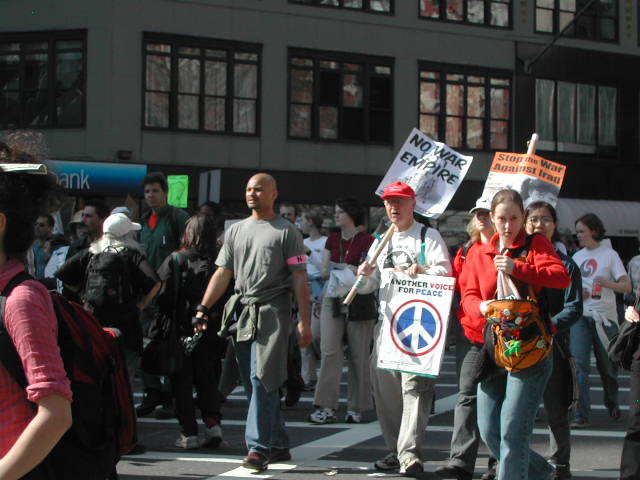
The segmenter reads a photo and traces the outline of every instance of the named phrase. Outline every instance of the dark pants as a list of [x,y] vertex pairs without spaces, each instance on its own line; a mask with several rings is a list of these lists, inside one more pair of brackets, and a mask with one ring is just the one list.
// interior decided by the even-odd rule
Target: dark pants
[[558,347],[554,343],[553,354],[553,368],[551,376],[548,381],[543,397],[544,405],[549,425],[550,435],[549,460],[555,465],[569,465],[571,447],[570,443],[569,410],[571,402],[571,389],[573,381],[568,357],[563,355]]
[[[160,400],[160,399],[169,406],[171,402],[171,385],[168,377],[158,375],[154,375],[142,372],[142,378],[145,391],[147,394],[151,394],[155,393],[156,397]],[[157,307],[154,305],[150,305],[140,312],[140,319],[143,335],[147,343],[151,337],[150,330],[153,326],[155,317],[157,314]]]
[[216,345],[209,337],[208,331],[206,336],[202,339],[189,357],[185,357],[183,366],[180,372],[172,378],[173,394],[175,399],[176,415],[185,436],[192,436],[198,434],[195,412],[195,403],[193,397],[193,386],[197,394],[197,405],[201,412],[203,421],[209,419],[220,421],[221,417],[220,408],[221,399],[217,387],[220,375],[220,369],[219,354],[215,351]]
[[459,387],[458,400],[454,412],[453,433],[451,443],[451,450],[449,464],[463,469],[470,473],[474,472],[480,437],[477,422],[477,392],[478,384],[473,380],[476,364],[482,348],[480,344],[470,344],[468,342],[456,344],[456,350],[466,348],[466,353],[462,362],[459,377]]
[[635,480],[640,478],[640,360],[634,360],[631,367],[630,384],[630,405],[626,435],[623,444],[620,472],[620,480]]
[[304,388],[304,382],[301,373],[302,364],[300,348],[299,348],[296,330],[297,322],[292,322],[291,331],[289,337],[287,365],[287,373],[286,388],[289,390],[295,390],[302,391]]

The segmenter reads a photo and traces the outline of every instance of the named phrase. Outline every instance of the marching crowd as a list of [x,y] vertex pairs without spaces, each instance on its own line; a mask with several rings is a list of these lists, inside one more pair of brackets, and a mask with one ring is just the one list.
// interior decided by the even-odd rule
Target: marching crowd
[[[451,316],[455,338],[459,390],[448,464],[435,470],[442,479],[472,479],[481,440],[492,455],[483,479],[570,479],[571,429],[591,426],[590,359],[592,350],[603,382],[605,404],[612,419],[619,420],[618,365],[607,354],[622,325],[639,323],[638,302],[622,311],[615,294],[640,294],[640,255],[626,268],[606,237],[602,221],[590,212],[574,221],[579,250],[570,250],[558,237],[556,209],[547,202],[524,204],[519,192],[506,188],[491,198],[480,198],[470,211],[469,239],[452,258],[439,232],[414,211],[417,197],[410,186],[399,181],[386,186],[382,198],[387,218],[373,234],[367,232],[364,207],[351,197],[336,200],[334,212],[335,231],[327,233],[319,210],[297,211],[295,204],[279,203],[276,178],[261,172],[249,178],[244,195],[250,216],[224,229],[220,206],[206,202],[193,217],[167,203],[168,184],[163,173],[149,173],[143,183],[147,211],[136,223],[127,207],[110,208],[100,200],[90,200],[73,216],[64,235],[55,235],[49,204],[57,189],[49,175],[10,167],[45,162],[7,144],[0,144],[0,342],[0,353],[12,342],[23,367],[26,389],[11,375],[4,352],[0,356],[0,479],[60,479],[47,463],[48,455],[72,423],[72,389],[59,348],[56,316],[47,290],[55,290],[91,311],[103,326],[118,330],[129,379],[141,378],[145,395],[135,410],[138,417],[176,418],[182,430],[174,445],[187,449],[218,446],[223,438],[223,401],[240,381],[249,400],[245,437],[248,452],[242,465],[260,472],[273,463],[292,459],[281,402],[294,406],[303,391],[315,391],[309,423],[360,423],[364,412],[375,410],[389,454],[373,463],[376,469],[416,477],[423,471],[423,450],[429,448],[425,434],[438,381],[435,377],[378,368],[378,357],[389,315],[387,305],[393,274],[455,276],[456,287]],[[640,330],[634,338],[636,352],[631,362],[631,405],[620,470],[621,480],[640,479],[640,365]],[[543,403],[549,427],[549,453],[543,456],[529,448],[539,404]],[[347,414],[337,416],[344,360],[348,366]],[[342,301],[354,283],[359,293],[349,306]],[[16,286],[11,280],[26,268],[31,277]],[[204,426],[200,436],[197,412]]]

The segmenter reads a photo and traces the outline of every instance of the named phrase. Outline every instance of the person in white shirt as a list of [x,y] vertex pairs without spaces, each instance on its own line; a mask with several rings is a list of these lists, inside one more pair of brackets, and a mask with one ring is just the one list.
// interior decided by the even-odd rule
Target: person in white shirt
[[307,273],[311,286],[311,299],[312,303],[311,326],[313,340],[310,346],[301,349],[302,370],[301,374],[307,391],[313,390],[317,381],[317,370],[320,360],[320,308],[322,301],[322,292],[325,282],[321,275],[321,270],[323,258],[323,253],[326,243],[327,237],[320,234],[323,220],[318,210],[307,210],[302,213],[301,220],[301,227],[303,234],[307,235],[304,242],[308,258]]
[[[452,270],[447,248],[438,231],[415,221],[413,215],[416,204],[415,193],[409,185],[401,182],[395,182],[387,186],[382,196],[387,214],[395,228],[387,249],[378,257],[376,269],[365,262],[358,267],[358,274],[367,276],[363,285],[358,289],[358,293],[367,293],[380,289],[379,320],[374,331],[374,346],[371,358],[371,378],[376,410],[386,445],[390,452],[386,457],[375,462],[375,468],[384,471],[399,470],[404,476],[418,476],[424,471],[421,456],[422,446],[434,396],[435,378],[377,368],[377,360],[382,336],[387,332],[381,329],[383,317],[386,313],[386,290],[390,284],[381,282],[381,270],[387,268],[404,271],[411,277],[421,274],[451,276]],[[372,257],[378,245],[378,240],[370,248],[368,258]]]
[[627,293],[631,291],[630,279],[618,254],[603,241],[605,233],[603,222],[594,214],[590,213],[579,218],[575,224],[578,241],[583,248],[574,254],[573,259],[580,269],[582,274],[583,302],[583,316],[571,329],[571,348],[576,360],[579,401],[571,428],[585,428],[590,426],[590,392],[589,377],[591,348],[594,350],[597,368],[602,380],[604,393],[604,401],[611,417],[616,421],[619,417],[617,368],[608,357],[607,348],[610,338],[618,332],[618,317],[616,305],[615,293]]

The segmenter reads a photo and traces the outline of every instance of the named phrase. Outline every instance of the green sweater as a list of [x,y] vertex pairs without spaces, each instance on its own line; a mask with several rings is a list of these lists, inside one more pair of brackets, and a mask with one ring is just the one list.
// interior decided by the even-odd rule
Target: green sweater
[[151,210],[147,211],[141,218],[142,228],[140,234],[140,241],[144,246],[146,251],[148,263],[156,270],[160,267],[165,258],[178,248],[180,244],[180,239],[185,229],[186,223],[190,217],[188,213],[181,209],[168,205],[158,211],[158,221],[154,229],[150,228],[148,222],[152,212]]

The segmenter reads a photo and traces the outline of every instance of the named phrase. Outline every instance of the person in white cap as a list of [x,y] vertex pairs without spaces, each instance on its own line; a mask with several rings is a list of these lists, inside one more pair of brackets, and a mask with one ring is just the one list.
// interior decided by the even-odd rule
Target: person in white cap
[[106,218],[103,225],[103,235],[68,260],[58,271],[56,275],[67,287],[79,291],[85,306],[94,313],[103,326],[116,328],[121,331],[130,379],[133,379],[134,370],[142,350],[142,333],[137,311],[149,303],[161,286],[156,273],[146,260],[143,248],[133,237],[133,232],[140,230],[140,224],[132,222],[124,213],[116,213]]
[[[398,470],[405,476],[419,476],[424,470],[421,457],[421,450],[434,396],[435,378],[377,368],[377,359],[382,337],[388,333],[381,328],[383,316],[387,313],[386,302],[380,300],[379,319],[374,330],[374,346],[371,357],[371,378],[376,410],[385,442],[390,452],[386,457],[374,463],[376,469],[385,471]],[[395,182],[385,188],[383,197],[386,212],[395,229],[387,248],[378,258],[376,269],[364,261],[358,269],[358,274],[367,276],[364,285],[358,289],[359,293],[370,293],[379,288],[381,300],[388,297],[385,292],[390,284],[381,282],[381,269],[391,269],[404,271],[412,277],[423,274],[447,276],[451,274],[451,265],[446,245],[437,230],[415,221],[413,214],[416,205],[415,192],[408,184]],[[372,257],[379,243],[375,241],[369,251],[368,259]]]

